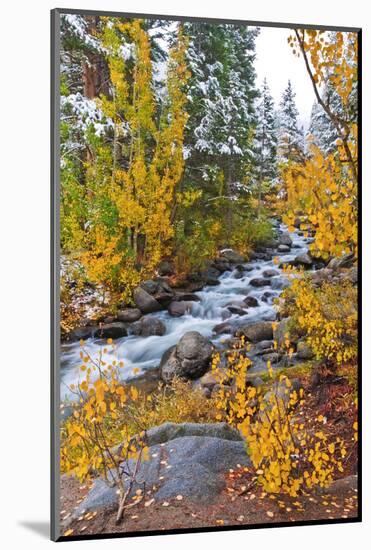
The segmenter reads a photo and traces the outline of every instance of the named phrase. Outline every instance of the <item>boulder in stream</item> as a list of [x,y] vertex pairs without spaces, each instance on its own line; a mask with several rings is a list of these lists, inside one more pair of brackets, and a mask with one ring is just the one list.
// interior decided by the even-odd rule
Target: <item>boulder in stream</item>
[[116,339],[127,335],[127,332],[125,324],[120,322],[115,322],[113,323],[105,324],[101,324],[100,326],[95,328],[93,333],[95,338],[109,338]]
[[289,246],[284,244],[280,244],[277,248],[277,251],[283,253],[285,253],[290,252],[290,248]]
[[213,350],[213,346],[211,342],[198,332],[191,331],[184,334],[177,344],[166,351],[162,357],[160,365],[160,371],[161,377],[164,382],[169,383],[175,376],[185,379],[196,379],[201,377],[209,368]]
[[137,321],[141,318],[142,314],[139,308],[127,308],[122,310],[118,311],[117,315],[117,319],[122,322],[127,322],[129,323]]
[[163,336],[166,332],[166,327],[163,321],[154,316],[147,315],[143,317],[137,322],[132,325],[132,334],[145,337],[152,336]]
[[272,323],[268,321],[266,322],[262,322],[252,323],[240,326],[239,329],[239,334],[245,336],[247,340],[254,343],[259,342],[263,340],[273,340],[273,332]]
[[201,273],[202,276],[206,284],[211,286],[215,286],[220,284],[219,278],[220,276],[220,271],[217,269],[213,267],[209,267]]
[[313,263],[313,261],[311,257],[308,253],[303,253],[295,257],[293,264],[297,266],[302,266],[306,268],[311,268]]
[[161,310],[162,308],[161,304],[150,294],[140,286],[134,290],[133,296],[135,304],[139,308],[142,313],[150,313]]
[[273,269],[268,269],[263,271],[263,277],[270,278],[279,275],[279,272],[277,270]]
[[230,248],[227,248],[220,251],[220,255],[227,260],[232,263],[242,263],[245,261],[244,260],[243,256],[234,250]]
[[233,330],[233,326],[228,322],[224,322],[218,324],[213,327],[213,332],[216,334],[232,334]]
[[289,233],[287,232],[283,233],[282,233],[279,238],[279,245],[284,245],[289,247],[290,249],[293,243],[293,242]]
[[248,296],[242,301],[245,303],[247,307],[257,307],[259,306],[259,302],[258,302],[257,298],[256,298],[252,296]]
[[249,284],[255,287],[259,287],[268,286],[271,284],[269,278],[254,278],[250,280]]
[[176,317],[181,317],[191,309],[191,303],[189,303],[185,301],[172,301],[168,307],[168,311],[171,316]]

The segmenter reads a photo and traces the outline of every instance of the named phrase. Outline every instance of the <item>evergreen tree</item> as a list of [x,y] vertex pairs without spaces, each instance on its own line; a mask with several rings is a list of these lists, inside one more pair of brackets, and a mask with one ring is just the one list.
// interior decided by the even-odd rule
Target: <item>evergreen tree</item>
[[260,204],[262,196],[263,184],[272,184],[277,176],[277,145],[278,141],[277,130],[277,123],[273,100],[266,79],[264,80],[257,106],[257,124],[254,139],[254,147],[255,155],[253,165],[253,181],[257,184],[259,203]]
[[255,124],[254,101],[256,97],[254,62],[255,39],[258,31],[242,26],[199,23],[189,23],[184,26],[189,39],[187,56],[192,75],[190,81],[188,96],[190,100],[189,110],[190,116],[186,135],[187,179],[197,185],[201,171],[205,189],[209,183],[210,193],[215,195],[216,186],[223,189],[221,193],[227,201],[227,226],[232,224],[232,200],[236,199],[243,186],[246,170],[246,166],[252,155],[252,131]]
[[302,132],[298,127],[298,121],[297,121],[299,113],[295,101],[295,95],[290,80],[282,96],[279,115],[279,139],[278,148],[280,160],[284,162],[292,161],[294,162],[298,162],[302,161],[304,155],[303,144],[303,136]]

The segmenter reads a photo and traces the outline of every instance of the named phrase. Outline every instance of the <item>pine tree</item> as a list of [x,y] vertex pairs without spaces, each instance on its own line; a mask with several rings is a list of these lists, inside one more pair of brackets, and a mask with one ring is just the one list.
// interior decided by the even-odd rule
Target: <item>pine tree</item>
[[204,189],[208,188],[212,196],[219,193],[226,199],[226,226],[232,226],[232,200],[238,198],[246,172],[246,166],[252,155],[252,131],[255,123],[254,102],[257,92],[255,88],[254,53],[257,30],[231,25],[219,25],[203,23],[190,23],[185,25],[185,31],[189,38],[189,45],[187,56],[192,75],[189,86],[190,103],[189,107],[190,117],[186,135],[187,179],[197,185],[201,169]]
[[300,162],[303,158],[304,154],[303,145],[303,136],[302,132],[298,127],[298,121],[297,121],[299,113],[295,101],[295,95],[290,79],[281,99],[279,117],[279,137],[278,148],[280,160],[283,162],[293,161],[291,162]]
[[273,99],[270,92],[266,78],[264,80],[260,94],[260,98],[257,104],[257,122],[254,139],[254,149],[255,153],[252,172],[253,181],[256,185],[258,189],[259,206],[261,204],[263,184],[273,184],[277,176],[277,155],[278,133],[276,116]]

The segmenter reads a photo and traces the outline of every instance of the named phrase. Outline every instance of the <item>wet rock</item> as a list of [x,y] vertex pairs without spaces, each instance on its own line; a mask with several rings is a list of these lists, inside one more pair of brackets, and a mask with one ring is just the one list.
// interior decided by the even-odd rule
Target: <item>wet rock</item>
[[103,321],[106,324],[108,324],[112,323],[116,321],[116,317],[114,315],[110,315],[110,316],[105,317]]
[[299,229],[302,222],[300,217],[296,217],[294,221],[294,224],[293,224],[295,228]]
[[108,324],[103,324],[99,327],[94,330],[94,337],[99,338],[110,338],[114,339],[122,337],[127,335],[127,332],[125,324],[120,322],[115,322]]
[[66,336],[66,340],[68,341],[75,342],[81,340],[85,340],[93,337],[94,333],[94,329],[96,329],[96,327],[90,326],[86,326],[82,327],[77,327]]
[[174,301],[183,301],[187,302],[192,301],[197,302],[201,301],[200,297],[197,295],[193,293],[185,293],[181,294],[177,294],[174,298]]
[[181,378],[190,379],[200,378],[208,370],[213,350],[211,342],[199,333],[195,331],[191,331],[184,334],[177,344],[168,350],[163,356],[161,360],[160,367],[161,376],[164,382],[168,383],[176,376]]
[[166,327],[164,323],[159,319],[153,316],[147,315],[149,316],[142,317],[140,321],[137,322],[132,325],[131,330],[132,334],[133,334],[145,337],[152,336],[163,336],[166,332]]
[[250,280],[249,284],[255,287],[259,287],[268,286],[270,285],[270,280],[267,278],[255,278]]
[[289,247],[290,249],[293,243],[293,242],[288,232],[284,232],[286,233],[282,233],[279,237],[279,245],[281,246],[283,245]]
[[149,293],[145,289],[141,287],[137,287],[134,291],[133,296],[135,304],[139,308],[142,313],[151,313],[162,309],[162,305]]
[[142,315],[140,309],[136,308],[129,308],[118,311],[117,315],[117,319],[122,322],[127,322],[129,323],[134,322],[140,319]]
[[227,308],[232,314],[236,314],[242,316],[242,315],[246,315],[246,310],[242,309],[243,308],[237,306],[231,305],[232,306],[228,306]]
[[232,249],[228,248],[220,251],[220,255],[227,260],[232,263],[242,263],[244,260],[243,256],[237,252]]
[[279,274],[279,272],[277,270],[273,269],[268,269],[264,271],[263,272],[263,276],[267,278],[272,278],[270,277],[278,276]]
[[174,274],[174,267],[169,261],[165,260],[164,260],[159,263],[159,264],[157,268],[158,274],[161,276],[170,276]]
[[226,322],[225,322],[215,325],[212,330],[216,334],[231,334],[233,331],[233,327],[230,323]]
[[274,239],[274,238],[266,242],[266,245],[267,249],[274,249],[278,246],[279,242],[278,239]]
[[270,279],[270,282],[272,289],[279,290],[288,287],[290,284],[287,278],[279,276],[280,277],[274,277]]
[[269,291],[265,291],[262,296],[261,299],[262,301],[266,303],[272,298],[275,296],[275,293]]
[[244,275],[243,272],[237,271],[235,271],[233,275],[234,278],[237,279],[242,279]]
[[151,295],[154,295],[159,289],[159,284],[157,281],[151,280],[146,280],[148,281],[143,281],[140,286],[148,293]]
[[202,276],[204,280],[207,285],[215,286],[220,284],[220,283],[219,279],[220,273],[216,268],[210,267],[202,272]]
[[[141,288],[155,299],[159,303],[162,308],[167,307],[173,298],[173,291],[167,282],[164,279],[158,278],[155,280],[149,280],[142,282],[139,288]],[[139,305],[138,307],[143,311],[143,310]],[[135,294],[134,299],[135,301]]]
[[191,304],[185,301],[175,301],[170,303],[168,310],[169,314],[174,317],[179,317],[190,311],[191,307]]
[[286,245],[282,244],[281,244],[277,247],[277,251],[283,253],[291,252],[290,251],[290,247]]
[[254,251],[250,253],[250,259],[253,260],[263,260],[268,261],[272,259],[272,254],[267,252],[258,252]]
[[232,270],[232,269],[227,258],[220,257],[215,259],[214,262],[215,267],[222,273],[226,271],[228,271]]
[[239,333],[245,336],[248,341],[255,343],[264,340],[273,340],[273,331],[271,322],[256,322],[258,323],[253,323],[243,326],[239,327]]
[[309,254],[308,253],[304,253],[299,255],[294,259],[294,264],[298,266],[302,266],[306,268],[311,268],[313,263],[313,261]]
[[243,301],[246,305],[246,306],[251,307],[258,307],[259,304],[257,299],[255,297],[251,296],[247,296]]

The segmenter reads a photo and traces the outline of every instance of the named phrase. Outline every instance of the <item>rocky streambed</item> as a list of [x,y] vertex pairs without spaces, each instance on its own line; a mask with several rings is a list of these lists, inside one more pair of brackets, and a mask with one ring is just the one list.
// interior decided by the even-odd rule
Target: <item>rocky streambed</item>
[[[68,385],[78,383],[79,372],[76,367],[80,364],[80,338],[84,339],[85,347],[91,356],[95,357],[108,337],[115,340],[115,350],[107,352],[125,364],[121,374],[124,380],[142,378],[150,373],[161,376],[167,382],[177,373],[191,379],[199,379],[208,370],[213,349],[224,349],[225,343],[240,331],[252,344],[250,355],[253,361],[252,373],[265,369],[266,361],[270,360],[273,366],[282,366],[283,359],[272,348],[272,321],[276,320],[277,314],[273,302],[288,284],[288,280],[281,268],[286,264],[297,264],[309,269],[323,266],[314,264],[308,252],[308,245],[312,241],[297,230],[289,234],[285,225],[276,223],[277,238],[269,247],[256,250],[247,261],[231,249],[221,250],[219,256],[202,273],[191,276],[190,287],[183,291],[169,287],[167,275],[169,268],[165,263],[162,267],[163,276],[143,283],[134,292],[136,307],[123,309],[114,316],[106,318],[99,325],[88,324],[79,328],[69,335],[69,341],[63,342],[61,349],[61,399],[71,397]],[[291,358],[291,362],[305,358],[306,349],[300,350]],[[278,257],[278,264],[272,260]]]

